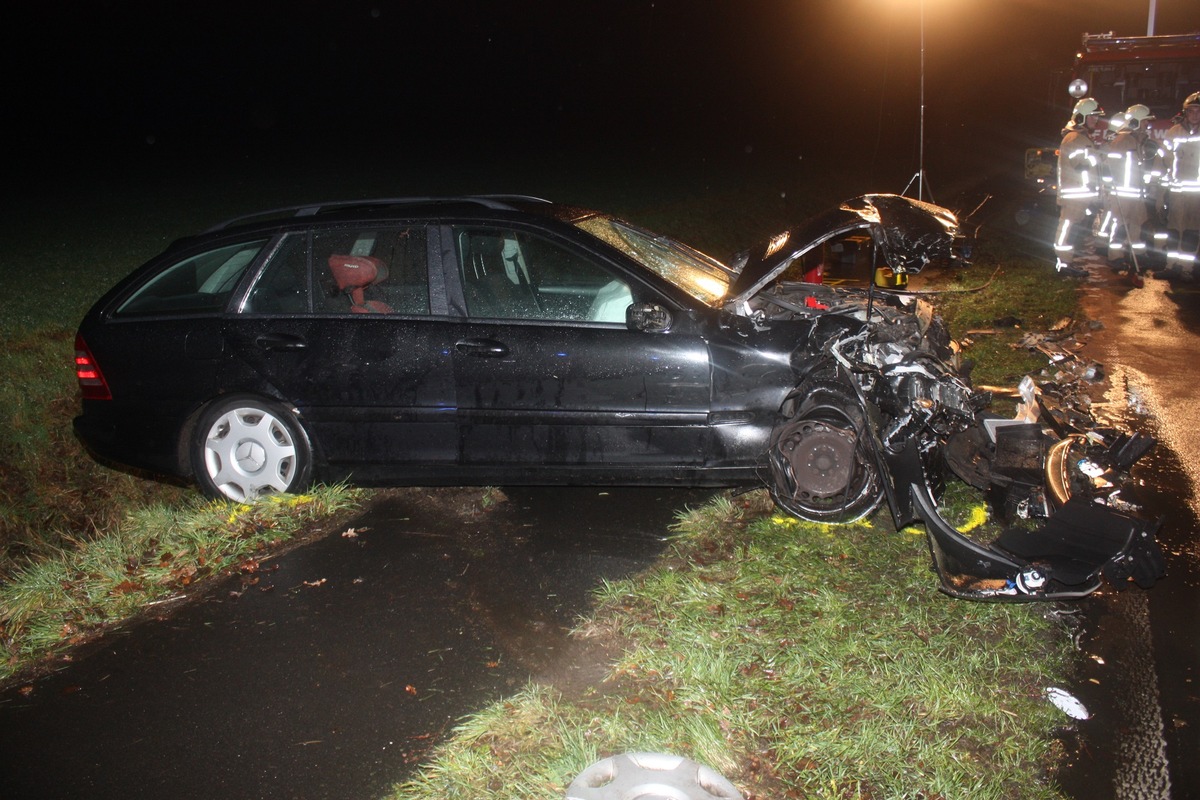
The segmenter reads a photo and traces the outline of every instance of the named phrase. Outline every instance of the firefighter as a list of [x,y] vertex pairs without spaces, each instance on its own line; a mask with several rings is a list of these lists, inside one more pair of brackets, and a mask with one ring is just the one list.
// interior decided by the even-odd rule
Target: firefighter
[[1200,92],[1194,92],[1185,99],[1179,119],[1167,132],[1164,139],[1167,171],[1167,221],[1170,237],[1168,249],[1167,275],[1190,281],[1195,278],[1198,245],[1200,241]]
[[1100,197],[1100,161],[1093,136],[1097,133],[1102,109],[1095,99],[1087,97],[1078,101],[1073,110],[1071,118],[1063,130],[1058,159],[1058,202],[1060,213],[1054,244],[1057,271],[1061,276],[1080,277],[1087,275],[1087,271],[1072,264],[1078,245],[1090,231],[1093,221],[1092,217]]
[[1135,278],[1143,266],[1149,240],[1152,234],[1148,204],[1156,195],[1155,186],[1161,180],[1163,152],[1149,134],[1149,123],[1153,118],[1148,107],[1142,104],[1135,104],[1111,120],[1108,128],[1115,134],[1105,149],[1103,177],[1106,192],[1105,197],[1106,213],[1112,217],[1109,226],[1109,260],[1115,264],[1123,264]]

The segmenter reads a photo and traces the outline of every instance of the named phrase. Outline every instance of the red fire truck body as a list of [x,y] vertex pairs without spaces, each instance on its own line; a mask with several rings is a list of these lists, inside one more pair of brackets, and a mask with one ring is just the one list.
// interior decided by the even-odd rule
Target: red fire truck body
[[[1061,119],[1068,120],[1074,103],[1080,98],[1090,96],[1097,100],[1108,116],[1124,111],[1133,104],[1146,104],[1154,118],[1148,125],[1154,137],[1161,139],[1180,110],[1182,101],[1189,93],[1200,90],[1200,33],[1150,36],[1118,36],[1107,34],[1083,34],[1081,47],[1061,95],[1056,88],[1054,103],[1062,109]],[[1031,148],[1026,154],[1026,177],[1041,184],[1054,183],[1055,148]],[[1105,125],[1101,124],[1097,135],[1102,137]]]
[[1110,34],[1083,35],[1082,49],[1077,53],[1068,92],[1073,98],[1093,96],[1110,115],[1123,111],[1133,104],[1147,105],[1155,119],[1150,126],[1158,139],[1172,124],[1171,120],[1179,112],[1183,98],[1200,88],[1200,33],[1179,35],[1118,37]]

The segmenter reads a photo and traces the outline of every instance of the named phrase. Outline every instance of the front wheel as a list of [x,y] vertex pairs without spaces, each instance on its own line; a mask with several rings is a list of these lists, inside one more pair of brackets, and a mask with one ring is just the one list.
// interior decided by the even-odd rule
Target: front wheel
[[838,524],[853,522],[873,512],[883,500],[884,490],[868,439],[864,415],[851,388],[835,382],[819,382],[801,388],[786,419],[773,431],[770,444],[771,494],[778,507],[799,518],[815,522]]
[[227,399],[210,406],[200,417],[191,449],[192,466],[201,489],[209,496],[243,502],[266,494],[291,492],[306,486],[311,477],[311,448],[306,434],[290,413],[274,404],[250,397]]

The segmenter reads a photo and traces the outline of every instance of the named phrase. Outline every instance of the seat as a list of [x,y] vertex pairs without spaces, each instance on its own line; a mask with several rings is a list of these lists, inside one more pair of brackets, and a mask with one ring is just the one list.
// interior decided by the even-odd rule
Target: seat
[[464,287],[469,312],[472,316],[508,319],[538,319],[541,315],[539,306],[520,263],[515,259],[506,261],[504,257],[505,240],[492,236],[475,236],[470,239],[463,269]]
[[372,257],[334,254],[329,257],[328,264],[338,289],[350,299],[352,313],[393,313],[393,309],[387,304],[378,300],[366,300],[365,295],[366,288],[385,282],[388,277],[388,266],[379,259]]
[[622,281],[614,279],[601,288],[592,303],[586,319],[590,321],[602,322],[625,323],[627,309],[633,302],[632,294],[628,286]]

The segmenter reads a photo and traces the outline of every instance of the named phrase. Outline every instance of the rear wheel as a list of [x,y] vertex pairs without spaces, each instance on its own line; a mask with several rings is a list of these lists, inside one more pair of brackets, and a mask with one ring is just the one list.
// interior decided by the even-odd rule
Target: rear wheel
[[307,436],[290,413],[274,404],[250,397],[228,399],[210,406],[200,417],[191,449],[192,467],[200,488],[209,496],[247,502],[265,494],[290,492],[305,487],[311,478],[311,449]]
[[837,382],[822,382],[804,385],[786,410],[787,418],[773,433],[770,446],[771,495],[780,508],[801,519],[825,523],[849,523],[861,518],[877,509],[885,494],[867,436],[864,414],[851,387]]

